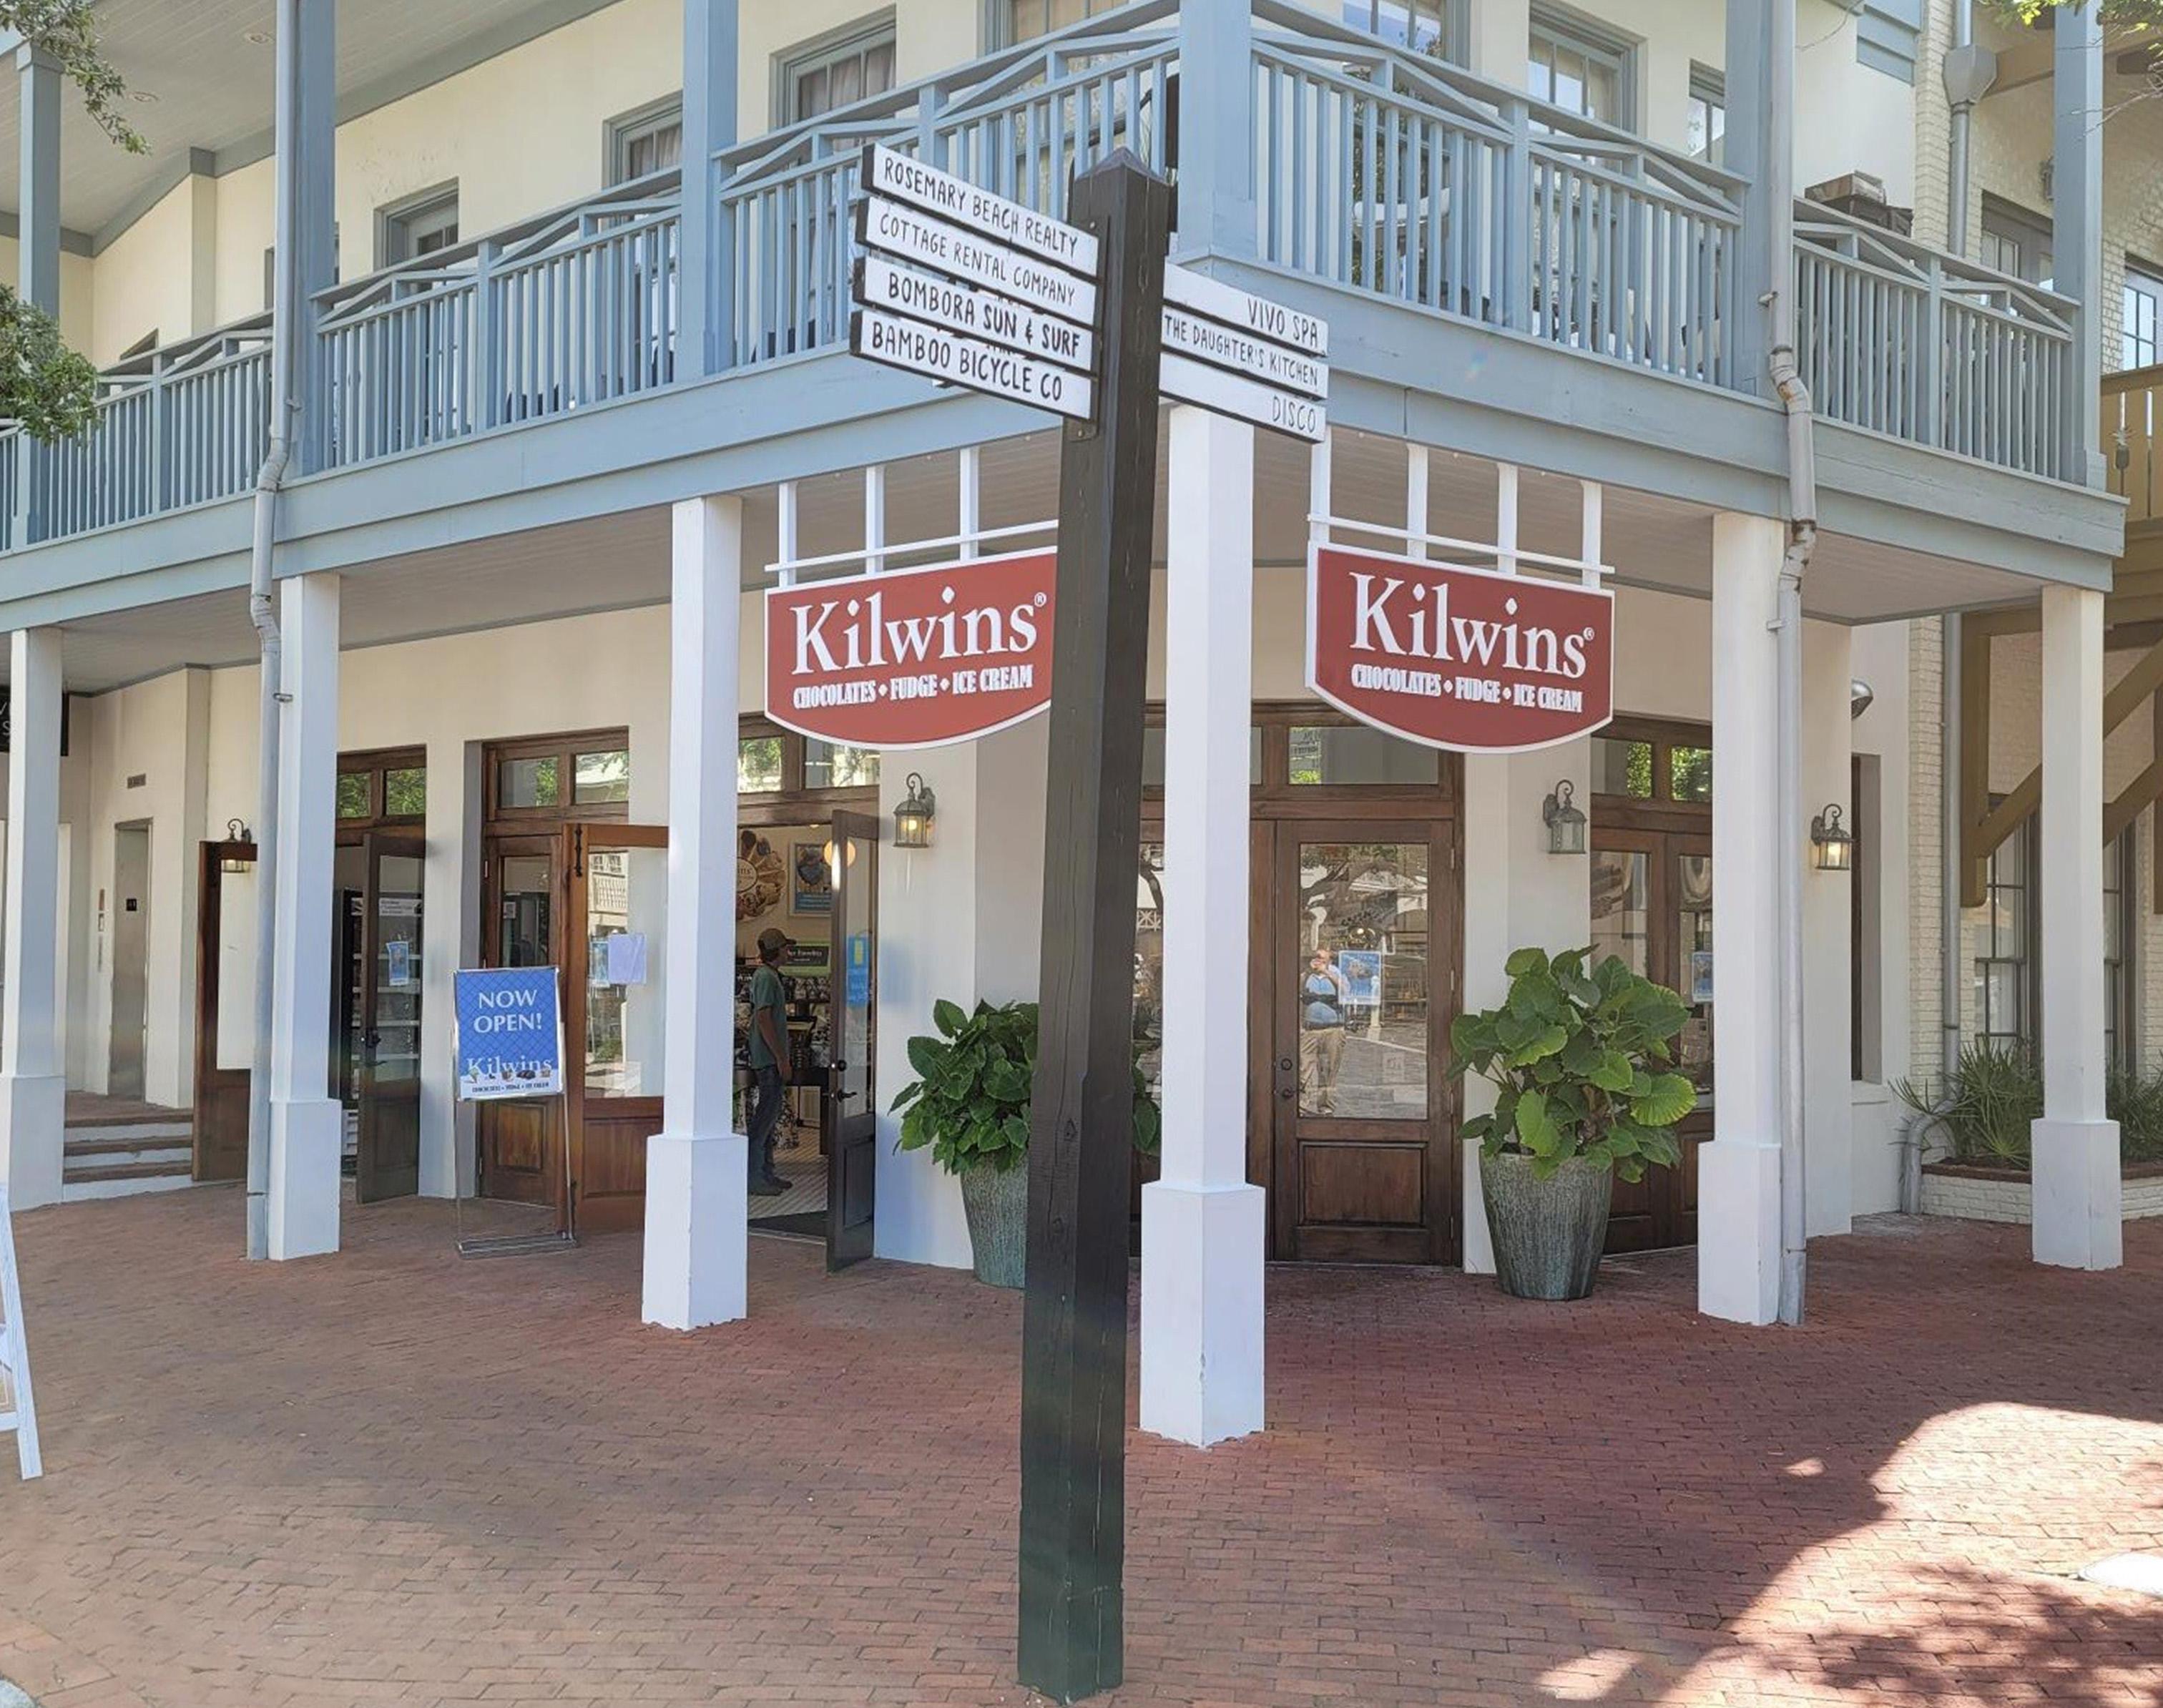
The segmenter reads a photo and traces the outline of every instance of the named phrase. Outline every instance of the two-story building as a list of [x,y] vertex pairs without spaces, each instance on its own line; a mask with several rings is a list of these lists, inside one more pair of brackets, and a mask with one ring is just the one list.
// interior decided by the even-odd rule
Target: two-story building
[[[1499,995],[1511,947],[1595,943],[1686,994],[1685,1061],[1705,1092],[1680,1168],[1617,1191],[1615,1249],[1696,1245],[1705,1310],[1762,1323],[1779,1310],[1783,1195],[1820,1234],[1900,1202],[1908,1128],[1888,1087],[1939,1061],[1942,613],[2036,610],[2025,658],[2042,807],[2024,872],[2051,923],[2027,956],[2049,1103],[2035,1141],[2037,1255],[2085,1268],[2117,1261],[2119,1182],[2103,1098],[2108,921],[2105,867],[2107,602],[2125,533],[2100,427],[2103,345],[2139,337],[2121,145],[2156,160],[2146,120],[2095,122],[2126,82],[2088,6],[2002,48],[1999,85],[1954,121],[1943,88],[1951,0],[450,0],[112,1],[98,14],[150,153],[113,150],[35,52],[18,50],[18,275],[108,369],[96,428],[62,446],[0,435],[0,623],[13,637],[0,1153],[18,1208],[64,1194],[67,1089],[190,1112],[187,1178],[242,1176],[259,1011],[270,1014],[268,1145],[249,1190],[271,1256],[334,1251],[345,1198],[474,1193],[573,1208],[582,1229],[644,1228],[647,1317],[685,1328],[741,1313],[747,1218],[819,1216],[884,1256],[966,1262],[959,1193],[881,1117],[873,1178],[748,1206],[731,1093],[739,957],[767,924],[796,937],[806,1122],[842,1093],[886,1110],[934,1003],[1034,994],[1043,867],[1044,723],[906,756],[812,741],[764,720],[759,597],[783,563],[801,576],[891,568],[1040,536],[1056,505],[1057,434],[1046,417],[867,365],[847,353],[852,206],[863,144],[882,141],[1055,214],[1071,174],[1123,145],[1177,183],[1176,259],[1329,322],[1332,437],[1318,451],[1181,406],[1164,414],[1150,764],[1138,884],[1137,1024],[1165,1111],[1161,1176],[1142,1193],[1144,1422],[1193,1441],[1259,1428],[1265,1261],[1490,1262],[1448,1023]],[[1600,734],[1530,753],[1445,754],[1350,721],[1313,698],[1303,670],[1307,552],[1317,538],[1614,587],[1618,717]],[[474,1108],[453,1094],[451,971],[519,963],[562,967],[572,1075],[566,1100]],[[1301,1045],[1301,975],[1315,951],[1380,956],[1328,1069]],[[257,1003],[261,646],[280,656],[270,1003]],[[1800,578],[1796,725],[1783,742],[1782,580]],[[1852,870],[1819,870],[1807,826],[1835,814],[1859,833]],[[1551,852],[1550,802],[1589,812],[1589,851]],[[930,794],[928,846],[864,833]],[[848,936],[870,935],[870,980],[838,978]],[[2041,150],[2052,194],[2016,193]]]

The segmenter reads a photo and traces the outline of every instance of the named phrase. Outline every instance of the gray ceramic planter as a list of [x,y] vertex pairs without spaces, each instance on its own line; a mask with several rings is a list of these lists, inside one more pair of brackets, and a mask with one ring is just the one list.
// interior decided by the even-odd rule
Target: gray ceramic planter
[[1480,1158],[1482,1190],[1496,1261],[1498,1283],[1506,1292],[1527,1300],[1562,1301],[1583,1298],[1592,1291],[1605,1239],[1612,1188],[1612,1171],[1580,1159],[1570,1159],[1545,1181],[1535,1178],[1529,1155],[1506,1154]]
[[1028,1191],[1026,1160],[1003,1171],[983,1166],[961,1171],[959,1178],[972,1240],[974,1272],[978,1280],[996,1286],[1019,1290],[1024,1284]]

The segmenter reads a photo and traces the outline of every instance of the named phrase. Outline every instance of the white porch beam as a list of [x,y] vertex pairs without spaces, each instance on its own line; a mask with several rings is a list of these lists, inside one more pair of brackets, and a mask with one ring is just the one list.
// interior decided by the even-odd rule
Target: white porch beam
[[2118,1126],[2105,1113],[2103,919],[2102,839],[2103,786],[2103,595],[2066,587],[2045,587],[2042,595],[2041,812],[2039,896],[2044,927],[2040,950],[2044,1114],[2032,1129],[2033,1255],[2039,1263],[2091,1270],[2118,1267],[2122,1260],[2122,1191]]
[[338,1249],[343,1108],[329,1093],[329,1035],[333,989],[334,820],[338,747],[341,581],[336,573],[320,572],[285,580],[280,589],[282,726],[280,740],[279,815],[280,846],[275,873],[268,1245],[272,1260],[289,1260],[333,1252]]
[[1780,1040],[1781,937],[1776,867],[1768,840],[1778,822],[1775,615],[1785,527],[1774,518],[1726,513],[1715,516],[1713,530],[1712,722],[1719,744],[1720,775],[1713,801],[1714,915],[1717,956],[1715,1014],[1715,1139],[1700,1150],[1699,1304],[1704,1314],[1758,1325],[1778,1318],[1781,1258]]
[[1170,484],[1186,498],[1171,507],[1167,547],[1167,631],[1176,665],[1166,678],[1161,1179],[1143,1187],[1140,1420],[1143,1429],[1197,1446],[1253,1433],[1263,1428],[1265,1193],[1246,1179],[1249,892],[1249,747],[1252,690],[1254,429],[1182,406],[1170,418]]
[[18,630],[10,637],[10,742],[6,849],[4,1003],[0,1003],[0,1181],[16,1211],[54,1202],[60,1197],[63,1168],[65,1079],[60,1055],[55,920],[59,910],[59,786],[62,707],[62,633],[57,627]]
[[682,196],[679,240],[678,379],[696,377],[727,365],[726,343],[733,322],[731,289],[734,259],[729,227],[715,217],[712,156],[738,141],[739,0],[683,0]]
[[683,500],[673,506],[668,854],[663,1132],[648,1140],[642,1302],[644,1321],[684,1331],[744,1318],[747,1308],[748,1141],[733,1123],[739,605],[743,545],[743,501],[727,496]]

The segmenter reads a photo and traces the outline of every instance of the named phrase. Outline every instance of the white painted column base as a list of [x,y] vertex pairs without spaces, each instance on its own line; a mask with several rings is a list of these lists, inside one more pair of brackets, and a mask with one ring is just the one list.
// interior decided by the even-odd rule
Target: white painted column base
[[1154,1181],[1143,1187],[1142,1316],[1150,1326],[1150,1355],[1143,1363],[1139,1420],[1144,1432],[1202,1447],[1258,1432],[1264,1428],[1265,1274],[1266,1193],[1251,1184],[1191,1187]]
[[1485,1205],[1480,1140],[1464,1140],[1463,1144],[1463,1215],[1462,1266],[1465,1275],[1491,1276],[1497,1274],[1497,1264]]
[[748,1140],[741,1133],[705,1135],[656,1134],[647,1143],[642,1311],[645,1322],[683,1332],[744,1318],[747,1313]]
[[0,1074],[0,1181],[14,1210],[26,1210],[60,1201],[64,1158],[65,1081],[63,1077]]
[[326,1098],[271,1103],[267,1219],[269,1256],[275,1261],[333,1254],[339,1248],[344,1112],[339,1102]]
[[2042,1119],[2031,1123],[2032,1181],[2032,1255],[2037,1263],[2087,1270],[2115,1269],[2123,1262],[2123,1195],[2119,1125],[2112,1120],[2068,1121]]
[[1781,1153],[1778,1146],[1726,1138],[1705,1144],[1699,1150],[1699,1310],[1717,1318],[1761,1326],[1778,1321],[1781,1256]]

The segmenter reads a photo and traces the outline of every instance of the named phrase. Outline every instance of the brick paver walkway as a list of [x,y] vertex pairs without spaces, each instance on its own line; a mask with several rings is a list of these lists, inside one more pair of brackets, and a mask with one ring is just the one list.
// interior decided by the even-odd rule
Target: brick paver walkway
[[[814,1248],[755,1241],[752,1322],[686,1339],[638,1325],[635,1238],[562,1256],[460,1264],[440,1205],[348,1211],[346,1255],[279,1270],[239,1260],[239,1198],[210,1191],[39,1211],[18,1220],[50,1475],[28,1488],[0,1468],[0,1670],[64,1708],[543,1700],[567,1704],[1021,1704],[1011,1679],[1019,1302],[956,1276],[876,1264],[829,1279]],[[2087,1586],[2071,1574],[2103,1555],[2163,1549],[2163,1224],[2129,1229],[2128,1268],[2099,1278],[2034,1270],[2020,1230],[1899,1223],[1815,1248],[1814,1320],[1801,1332],[1740,1331],[1696,1320],[1686,1255],[1610,1265],[1597,1299],[1567,1310],[1516,1304],[1455,1275],[1317,1270],[1271,1272],[1270,1433],[1202,1455],[1136,1437],[1129,1464],[1129,1684],[1113,1702],[1239,1708],[1588,1702],[2142,1703],[2163,1701],[2163,1603]]]

